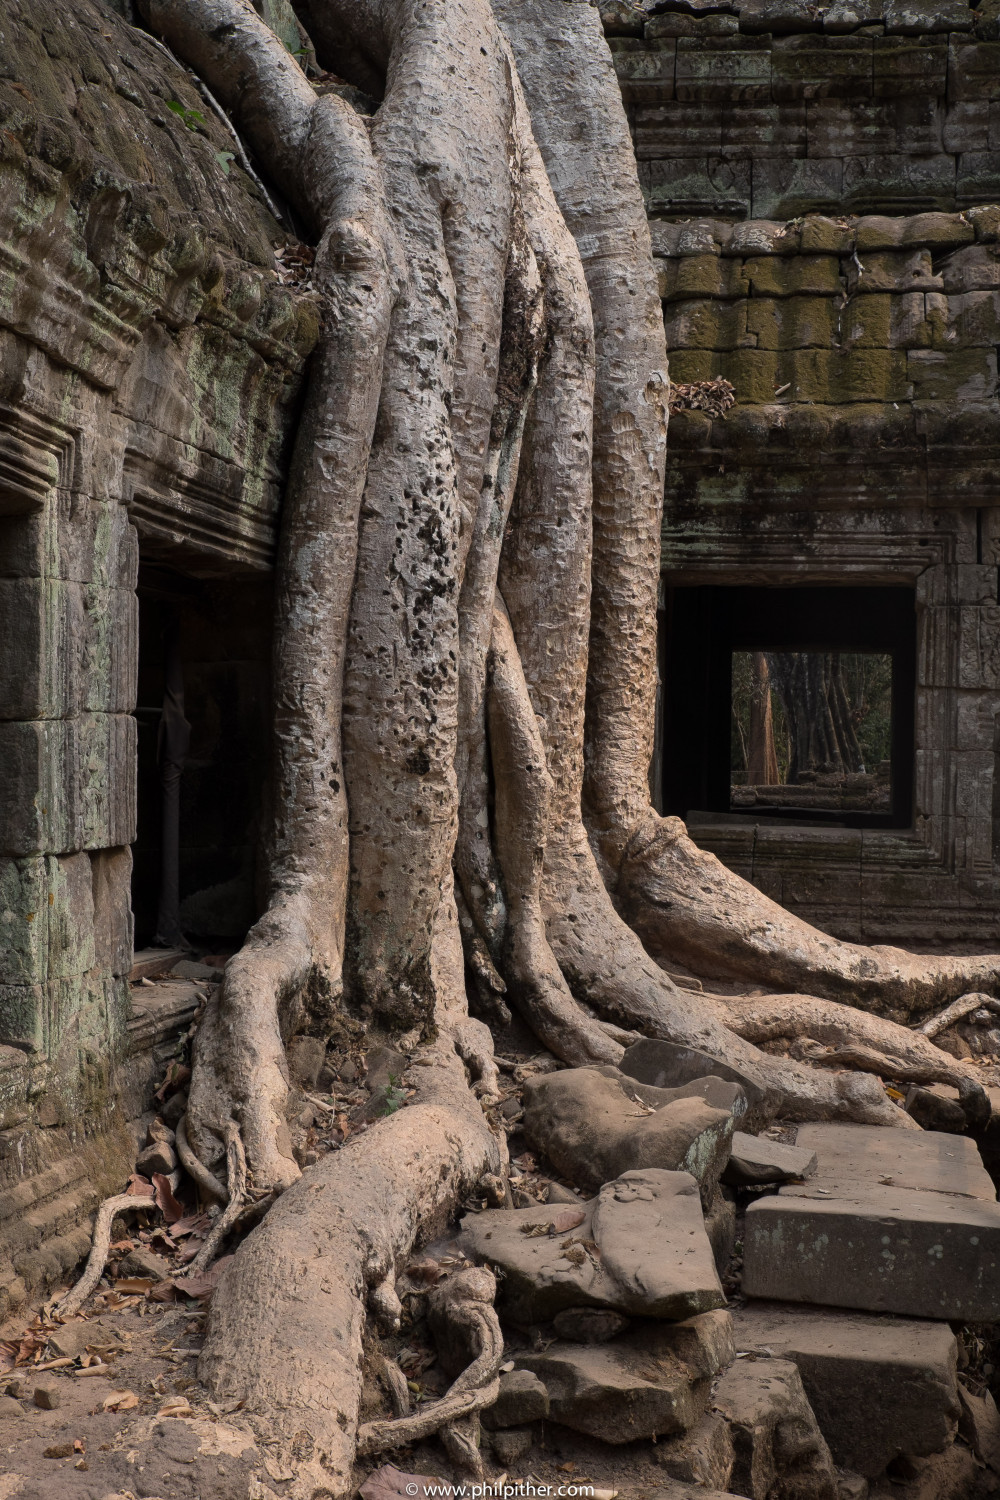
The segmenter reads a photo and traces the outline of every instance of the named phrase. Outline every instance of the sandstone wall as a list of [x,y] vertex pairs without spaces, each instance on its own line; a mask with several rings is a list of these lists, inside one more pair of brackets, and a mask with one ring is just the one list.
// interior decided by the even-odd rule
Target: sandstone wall
[[137,1023],[131,1000],[130,843],[135,835],[136,576],[140,553],[189,576],[237,578],[269,570],[288,442],[317,316],[311,299],[280,284],[272,248],[289,237],[238,162],[234,140],[181,67],[99,0],[47,7],[2,0],[0,60],[0,1201],[6,1226],[0,1235],[0,1283],[18,1294],[61,1268],[36,1257],[40,1239],[80,1220],[98,1184],[120,1180],[128,1117],[144,1109],[155,1040],[171,1030]]
[[907,585],[914,588],[918,615],[915,796],[910,830],[787,827],[751,815],[700,817],[691,824],[696,838],[789,908],[840,935],[868,940],[995,946],[998,873],[996,746],[999,720],[1000,408],[997,379],[1000,317],[1000,27],[996,5],[845,3],[811,6],[771,0],[745,5],[673,6],[648,19],[618,3],[603,8],[646,190],[674,381],[728,378],[738,403],[723,419],[681,410],[671,418],[663,544],[664,577],[677,584]]

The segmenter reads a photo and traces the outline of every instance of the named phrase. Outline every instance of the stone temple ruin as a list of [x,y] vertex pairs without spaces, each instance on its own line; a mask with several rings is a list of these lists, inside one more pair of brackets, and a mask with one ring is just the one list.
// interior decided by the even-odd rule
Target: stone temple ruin
[[[745,0],[602,0],[601,10],[631,125],[650,221],[675,390],[662,540],[661,715],[652,777],[660,809],[685,817],[696,841],[794,913],[842,938],[959,950],[995,950],[1000,888],[1000,388],[1000,11],[995,0]],[[0,1325],[64,1280],[88,1250],[94,1209],[133,1170],[137,1140],[217,968],[186,957],[232,952],[257,914],[255,851],[266,781],[272,563],[288,450],[316,328],[306,251],[272,252],[289,234],[237,160],[238,144],[169,59],[107,18],[119,6],[79,0],[20,17],[17,65],[0,73]],[[523,1074],[514,1105],[553,1163],[548,1199],[583,1248],[567,1261],[553,1253],[553,1212],[525,1192],[518,1211],[469,1214],[457,1244],[505,1270],[500,1303],[515,1324],[554,1321],[554,1341],[520,1351],[487,1424],[498,1460],[515,1466],[547,1419],[589,1439],[662,1438],[661,1493],[799,1500],[886,1494],[887,1471],[908,1500],[986,1495],[1000,1489],[1000,1424],[985,1381],[958,1382],[972,1326],[989,1369],[1000,1310],[1000,1211],[989,1175],[969,1138],[814,1124],[789,1140],[754,1136],[752,1089],[631,1051],[620,1072]],[[847,652],[886,663],[884,754],[855,775],[856,797],[823,802],[812,783],[733,784],[733,676],[740,658]],[[697,1241],[696,1265],[659,1266],[661,1305],[635,1249],[660,1196]],[[667,1159],[634,1146],[637,1113],[684,1106]],[[598,1099],[622,1146],[592,1182],[586,1121]],[[947,1129],[952,1097],[940,1090],[926,1119]],[[739,1202],[743,1282],[731,1279]],[[1000,1160],[989,1130],[979,1142],[992,1171]],[[648,1317],[671,1319],[657,1341]]]

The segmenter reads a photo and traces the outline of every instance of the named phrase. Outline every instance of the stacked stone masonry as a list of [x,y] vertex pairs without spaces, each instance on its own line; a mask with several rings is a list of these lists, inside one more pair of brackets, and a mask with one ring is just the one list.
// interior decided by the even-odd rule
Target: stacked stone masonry
[[617,2],[602,7],[640,161],[661,291],[673,382],[728,379],[737,403],[723,418],[681,409],[671,419],[663,542],[663,576],[669,585],[904,585],[914,589],[917,614],[914,793],[910,829],[813,827],[688,810],[697,840],[795,913],[842,936],[867,941],[993,945],[1000,848],[995,740],[1000,713],[998,567],[1000,563],[998,351],[1000,347],[1000,26],[996,7],[943,4],[727,4],[665,6],[649,18]]
[[191,579],[250,578],[270,571],[288,441],[317,322],[313,297],[280,284],[272,248],[290,237],[234,158],[232,136],[205,105],[186,72],[100,0],[39,12],[23,5],[4,9],[4,49],[14,77],[0,77],[0,842],[0,1192],[22,1191],[0,1205],[0,1306],[61,1273],[79,1257],[75,1239],[47,1261],[38,1248],[47,1237],[70,1234],[91,1209],[97,1189],[118,1185],[130,1148],[125,1122],[146,1110],[159,1046],[189,1020],[193,1002],[159,1026],[136,1025],[129,984],[133,945],[130,880],[136,825],[137,574],[141,557]]

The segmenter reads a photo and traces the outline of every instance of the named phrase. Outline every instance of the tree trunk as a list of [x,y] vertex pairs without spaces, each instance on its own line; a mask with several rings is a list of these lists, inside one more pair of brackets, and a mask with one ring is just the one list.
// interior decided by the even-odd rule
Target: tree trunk
[[804,772],[811,781],[818,774],[846,774],[865,770],[851,715],[839,653],[798,652],[794,653],[768,653],[766,661],[784,710],[789,732],[791,750],[788,784],[799,784]]
[[751,673],[749,723],[747,753],[747,784],[753,786],[773,786],[779,783],[779,771],[774,739],[770,676],[767,656],[761,652],[752,652],[751,657]]

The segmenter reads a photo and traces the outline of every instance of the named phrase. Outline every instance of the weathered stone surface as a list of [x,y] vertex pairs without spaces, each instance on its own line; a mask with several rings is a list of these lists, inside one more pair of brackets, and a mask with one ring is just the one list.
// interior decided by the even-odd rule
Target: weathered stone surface
[[462,1219],[461,1242],[468,1253],[502,1271],[499,1303],[512,1322],[542,1322],[565,1308],[590,1305],[658,1318],[681,1319],[722,1305],[724,1299],[705,1230],[697,1185],[689,1174],[649,1169],[626,1173],[615,1182],[605,1185],[574,1224],[578,1210],[557,1207],[485,1212]]
[[816,1153],[803,1148],[748,1135],[742,1132],[734,1132],[730,1160],[724,1173],[724,1180],[731,1185],[746,1186],[810,1178],[815,1172],[817,1164]]
[[996,1191],[973,1140],[942,1133],[906,1131],[885,1127],[817,1122],[799,1126],[795,1145],[816,1155],[817,1165],[806,1184],[786,1191],[811,1195],[821,1189],[831,1194],[874,1185],[957,1195],[995,1203]]
[[938,1192],[874,1185],[865,1193],[859,1189],[833,1197],[805,1196],[805,1189],[787,1189],[751,1205],[746,1216],[743,1289],[748,1296],[972,1322],[997,1320],[1000,1310],[1000,1204]]
[[499,1430],[491,1434],[490,1442],[498,1463],[506,1468],[515,1463],[529,1452],[534,1442],[534,1431],[529,1426]]
[[503,1374],[500,1378],[500,1390],[496,1403],[482,1412],[483,1423],[489,1429],[498,1429],[522,1426],[547,1417],[550,1409],[549,1396],[545,1385],[532,1370],[522,1368]]
[[779,1304],[750,1302],[734,1311],[734,1321],[737,1349],[794,1361],[821,1431],[837,1464],[865,1476],[877,1476],[898,1456],[924,1456],[943,1448],[953,1439],[958,1413],[957,1342],[948,1324],[843,1312],[793,1308]]
[[[735,1458],[731,1429],[724,1417],[718,1411],[709,1411],[686,1432],[658,1442],[655,1451],[655,1460],[672,1480],[686,1482],[685,1487],[676,1491],[671,1488],[667,1493],[687,1496],[695,1493],[703,1498],[707,1487],[714,1491],[728,1489]],[[699,1486],[696,1492],[687,1488],[687,1484]]]
[[[597,1347],[555,1343],[542,1352],[518,1355],[518,1364],[539,1374],[548,1389],[552,1419],[613,1444],[687,1430],[705,1410],[710,1388],[707,1376],[719,1369],[714,1357],[703,1360],[701,1369],[689,1367],[679,1353],[674,1325],[652,1324]],[[700,1332],[692,1334],[687,1347],[695,1355],[705,1356],[710,1342]]]
[[168,1176],[177,1169],[178,1162],[176,1154],[171,1144],[166,1139],[151,1143],[140,1152],[136,1160],[136,1172],[150,1179],[154,1173]]
[[735,1493],[757,1500],[767,1500],[774,1494],[794,1495],[799,1500],[838,1500],[838,1488],[830,1453],[808,1401],[796,1365],[781,1359],[737,1360],[717,1383],[712,1408],[722,1413],[730,1426],[734,1449],[734,1466],[730,1483]]
[[673,1098],[659,1106],[636,1098],[634,1084],[612,1069],[569,1069],[529,1079],[524,1088],[524,1130],[531,1141],[546,1154],[558,1170],[591,1192],[629,1170],[652,1167],[690,1172],[700,1182],[716,1180],[727,1158],[734,1122],[731,1112],[712,1108],[701,1096]]
[[747,1098],[751,1111],[761,1098],[761,1090],[749,1075],[696,1049],[657,1039],[643,1039],[627,1048],[620,1066],[620,1071],[642,1083],[661,1089],[677,1088],[707,1077],[715,1077],[739,1085]]
[[606,1342],[625,1331],[630,1325],[630,1320],[623,1315],[609,1309],[585,1307],[563,1309],[553,1320],[555,1329],[560,1338],[583,1344],[598,1344]]

